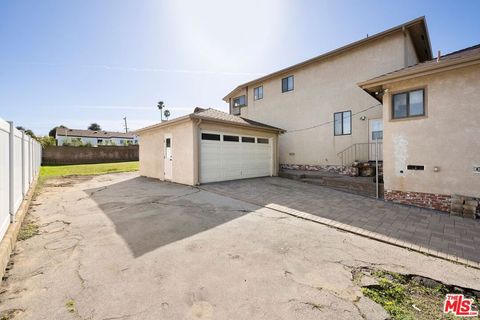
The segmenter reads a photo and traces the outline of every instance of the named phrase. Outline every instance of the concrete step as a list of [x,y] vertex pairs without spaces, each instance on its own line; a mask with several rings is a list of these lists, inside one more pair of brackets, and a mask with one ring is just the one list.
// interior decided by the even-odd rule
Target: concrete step
[[[333,188],[338,190],[369,197],[376,197],[376,186],[374,182],[369,183],[361,182],[356,182],[354,176],[351,180],[330,178],[326,178],[320,179],[319,178],[311,179],[307,178],[303,179],[297,179],[300,181],[311,184]],[[379,196],[383,199],[383,184],[379,184]]]
[[[376,197],[376,186],[374,182],[374,177],[351,177],[330,172],[316,171],[285,170],[284,170],[281,170],[278,176],[317,185],[328,187],[364,196],[372,197]],[[383,198],[383,184],[379,183],[379,196]]]

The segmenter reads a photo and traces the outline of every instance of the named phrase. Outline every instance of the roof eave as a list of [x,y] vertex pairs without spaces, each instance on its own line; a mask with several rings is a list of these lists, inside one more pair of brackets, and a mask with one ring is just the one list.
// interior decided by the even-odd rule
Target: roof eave
[[480,63],[480,56],[474,56],[472,57],[468,57],[466,58],[432,64],[432,65],[421,69],[417,69],[407,70],[404,72],[400,72],[397,74],[388,75],[358,83],[357,85],[363,89],[367,90],[371,88],[381,86],[389,83],[401,81],[410,79],[414,77],[418,77],[450,70],[464,67],[469,65],[476,64]]
[[248,124],[243,124],[226,120],[218,119],[213,119],[209,117],[203,117],[199,115],[193,114],[191,118],[200,119],[203,121],[207,121],[217,123],[221,123],[239,127],[247,128],[266,131],[282,133],[287,132],[283,129],[274,127],[269,127],[259,126]]
[[134,131],[133,132],[138,135],[138,134],[154,129],[158,128],[167,127],[171,125],[179,123],[186,120],[192,119],[193,114],[189,114],[175,119],[166,121],[142,128],[138,129]]
[[238,91],[248,86],[251,86],[266,80],[289,72],[312,63],[323,60],[335,55],[346,51],[363,45],[369,42],[403,30],[418,23],[422,23],[425,29],[429,47],[430,54],[431,56],[431,48],[430,39],[428,35],[428,29],[427,29],[425,16],[421,16],[398,26],[388,29],[368,37],[356,41],[318,56],[279,70],[261,77],[245,83],[238,86],[225,96],[223,99],[226,102]]

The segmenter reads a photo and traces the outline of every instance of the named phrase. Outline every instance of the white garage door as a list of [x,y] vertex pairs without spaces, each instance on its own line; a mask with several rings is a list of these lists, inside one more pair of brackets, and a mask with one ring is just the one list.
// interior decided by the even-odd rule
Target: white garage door
[[272,140],[261,136],[245,136],[226,133],[208,132],[201,132],[200,155],[200,183],[267,176],[272,176]]

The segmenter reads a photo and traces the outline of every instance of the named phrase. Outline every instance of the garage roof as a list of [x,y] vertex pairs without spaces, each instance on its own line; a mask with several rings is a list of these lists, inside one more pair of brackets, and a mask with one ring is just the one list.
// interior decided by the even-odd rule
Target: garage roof
[[191,114],[174,119],[136,130],[137,133],[156,128],[172,125],[178,122],[189,119],[199,119],[209,121],[246,127],[271,131],[275,131],[281,133],[286,132],[283,129],[272,126],[248,119],[241,117],[233,115],[227,113],[216,109],[210,108],[201,108],[197,107]]

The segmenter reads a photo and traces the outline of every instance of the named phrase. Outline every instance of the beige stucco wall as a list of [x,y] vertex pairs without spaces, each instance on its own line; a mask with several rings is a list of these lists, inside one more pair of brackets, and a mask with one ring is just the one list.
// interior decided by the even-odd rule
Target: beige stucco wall
[[277,175],[279,166],[278,159],[278,135],[269,131],[252,129],[215,122],[195,119],[187,119],[187,120],[164,127],[150,129],[139,134],[140,138],[139,152],[140,164],[140,175],[164,180],[164,138],[165,134],[172,134],[172,147],[173,169],[172,181],[179,183],[190,185],[197,185],[199,182],[199,147],[200,131],[205,130],[215,132],[224,132],[232,134],[250,136],[272,138],[273,150],[272,165],[274,169],[273,175]]
[[[278,175],[279,165],[278,135],[279,134],[269,131],[260,130],[241,127],[235,126],[213,122],[202,121],[199,125],[199,130],[202,130],[216,132],[224,132],[229,133],[235,135],[239,135],[260,137],[271,138],[272,140],[273,153],[272,154],[272,162],[273,174],[274,176]],[[197,172],[198,172],[198,167],[196,168]]]
[[151,129],[140,133],[139,146],[140,175],[164,180],[164,138],[165,134],[172,134],[172,154],[173,164],[172,181],[189,185],[194,185],[196,179],[194,171],[194,145],[193,141],[194,127],[193,121],[189,119],[180,123],[175,123],[169,126]]
[[[384,178],[386,190],[410,191],[450,195],[457,194],[480,197],[480,174],[473,172],[473,167],[480,165],[480,115],[479,111],[480,91],[480,65],[465,68],[387,85],[388,93],[384,97]],[[406,120],[391,120],[391,95],[396,92],[420,87],[426,87],[426,117]],[[411,171],[405,169],[409,165],[425,165],[425,171]],[[434,172],[434,167],[438,167],[440,172]]]
[[[395,33],[319,62],[248,87],[248,106],[241,109],[241,115],[248,118],[288,130],[293,130],[305,128],[328,122],[327,124],[308,130],[286,133],[279,138],[281,164],[341,165],[337,153],[355,143],[368,142],[368,119],[382,118],[382,109],[379,105],[368,111],[352,117],[352,135],[342,136],[334,136],[333,119],[335,112],[350,110],[355,113],[380,103],[359,88],[357,83],[404,67],[406,63],[416,61],[416,56],[406,45],[411,46],[403,31]],[[281,78],[294,74],[294,90],[286,93],[281,93]],[[263,84],[264,99],[254,101],[253,88]],[[361,121],[360,116],[366,116],[367,120]],[[406,58],[406,54],[415,56]],[[234,95],[239,96],[243,92],[239,92]]]

